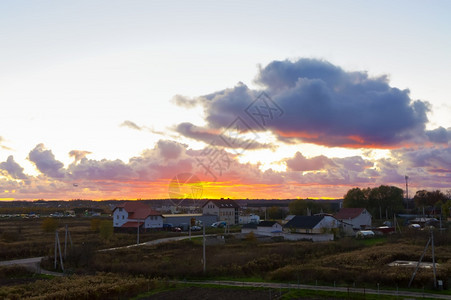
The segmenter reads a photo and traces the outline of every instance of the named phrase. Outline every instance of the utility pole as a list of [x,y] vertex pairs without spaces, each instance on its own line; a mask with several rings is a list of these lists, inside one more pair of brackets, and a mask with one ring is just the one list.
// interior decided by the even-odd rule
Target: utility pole
[[66,260],[67,254],[67,247],[68,231],[68,226],[66,223],[65,228],[65,237],[64,252],[64,257]]
[[205,228],[205,222],[203,225],[203,272],[205,275],[206,271],[206,245]]
[[434,237],[432,229],[431,230],[431,240],[432,256],[433,266],[434,284],[434,288],[438,288],[437,287],[436,270],[435,257]]
[[55,253],[54,266],[55,270],[57,266],[57,260],[58,252],[59,252],[61,268],[64,273],[64,270],[63,259],[62,255],[60,242],[58,232],[58,230],[56,230],[55,233]]
[[139,220],[138,218],[137,229],[137,245],[139,245],[139,230],[140,232],[139,228],[140,222],[139,224]]
[[410,288],[411,285],[414,279],[419,268],[423,258],[426,252],[429,245],[432,244],[431,249],[432,247],[432,255],[433,267],[434,285],[435,289],[437,287],[436,272],[435,256],[434,241],[433,231],[431,229],[430,232],[431,235],[420,258],[415,269],[409,282],[408,287]]

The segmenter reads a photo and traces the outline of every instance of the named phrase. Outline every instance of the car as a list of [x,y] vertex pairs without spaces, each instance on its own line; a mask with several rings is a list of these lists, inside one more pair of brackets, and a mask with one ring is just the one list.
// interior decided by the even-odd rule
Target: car
[[411,224],[407,227],[415,229],[420,229],[421,227],[421,225],[417,224]]
[[200,231],[202,228],[199,226],[194,225],[196,226],[191,226],[191,231]]
[[375,233],[373,231],[369,230],[361,230],[356,233],[356,238],[362,239],[366,238],[370,238],[375,236]]
[[211,225],[211,227],[218,228],[222,228],[227,226],[227,223],[224,221],[220,221],[222,222],[216,222]]
[[172,227],[171,231],[172,230],[174,232],[180,232],[183,230],[179,227]]

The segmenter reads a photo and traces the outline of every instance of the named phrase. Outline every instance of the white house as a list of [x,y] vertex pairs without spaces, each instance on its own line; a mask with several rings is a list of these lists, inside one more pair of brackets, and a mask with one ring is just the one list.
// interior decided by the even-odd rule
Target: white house
[[283,227],[278,222],[274,221],[262,221],[257,224],[256,223],[252,223],[244,224],[242,228],[241,233],[248,233],[252,232],[257,235],[268,236],[281,236],[283,233]]
[[297,233],[316,234],[322,234],[331,229],[340,228],[340,222],[332,216],[326,215],[319,215],[315,216],[295,216],[283,226],[286,231]]
[[240,207],[235,201],[231,200],[208,200],[202,207],[204,215],[214,215],[218,216],[219,221],[224,221],[230,225],[234,225],[239,223],[239,211]]
[[113,226],[115,230],[125,229],[123,230],[132,229],[136,229],[139,227],[141,231],[146,231],[152,229],[163,229],[163,216],[159,213],[153,210],[147,205],[140,202],[134,201],[132,202],[125,202],[118,205],[114,208],[113,213]]
[[359,230],[367,228],[371,228],[372,224],[372,217],[370,213],[364,208],[342,208],[339,212],[334,215],[335,218],[341,221],[346,223],[351,224],[354,230]]
[[257,229],[258,233],[273,233],[271,234],[277,233],[281,233],[283,229],[282,225],[275,221],[262,221],[257,225]]

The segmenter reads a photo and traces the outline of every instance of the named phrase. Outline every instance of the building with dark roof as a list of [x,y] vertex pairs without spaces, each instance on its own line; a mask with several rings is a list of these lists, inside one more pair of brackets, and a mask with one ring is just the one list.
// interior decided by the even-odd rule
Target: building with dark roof
[[340,228],[340,222],[332,216],[323,215],[319,216],[300,216],[295,216],[282,227],[287,230],[298,233],[317,234],[324,233],[327,229]]
[[359,230],[372,227],[372,217],[370,213],[364,208],[342,208],[339,212],[334,215],[335,218],[341,221],[352,225],[355,230]]
[[239,223],[239,213],[240,207],[235,201],[231,200],[209,200],[203,204],[202,209],[204,215],[214,215],[218,216],[219,221],[224,221],[230,225],[234,225]]

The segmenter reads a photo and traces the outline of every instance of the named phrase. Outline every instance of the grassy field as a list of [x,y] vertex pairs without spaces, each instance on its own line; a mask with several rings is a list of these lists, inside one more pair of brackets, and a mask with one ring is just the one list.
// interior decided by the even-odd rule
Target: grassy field
[[[135,234],[115,233],[105,238],[99,231],[99,222],[89,218],[65,218],[57,220],[61,241],[64,241],[63,229],[67,223],[74,243],[64,263],[66,270],[73,275],[66,278],[43,278],[18,269],[0,268],[0,298],[18,299],[13,296],[21,294],[33,299],[35,290],[50,295],[47,299],[57,299],[59,294],[51,286],[74,290],[74,294],[65,298],[74,299],[82,294],[86,298],[99,299],[111,296],[126,298],[142,293],[161,291],[169,292],[175,288],[166,281],[153,278],[182,279],[213,279],[251,281],[266,281],[290,283],[366,287],[375,289],[378,283],[382,289],[406,288],[413,270],[400,267],[389,267],[388,263],[397,260],[418,260],[429,237],[427,231],[403,230],[402,234],[363,240],[344,238],[331,242],[320,243],[302,242],[260,242],[251,236],[243,240],[226,235],[225,244],[209,245],[206,249],[207,273],[203,272],[201,238],[195,238],[178,242],[129,248],[106,252],[97,252],[101,249],[137,243]],[[54,232],[47,232],[43,226],[44,219],[0,219],[0,260],[50,255],[42,267],[51,270],[54,241]],[[437,270],[437,277],[444,281],[445,288],[450,289],[451,269],[451,235],[449,231],[435,234],[435,246],[436,261],[441,265]],[[421,269],[414,280],[414,288],[432,288],[432,270]],[[171,232],[152,232],[140,234],[141,242],[180,234]],[[286,291],[282,297],[302,297],[299,291]],[[424,261],[432,261],[430,248],[424,257]],[[320,299],[328,295],[315,294],[316,298]],[[117,290],[116,285],[124,287]],[[130,294],[129,289],[137,291]]]
[[[393,236],[387,239],[379,239],[377,243],[370,243],[348,238],[326,243],[294,242],[262,243],[229,239],[226,245],[207,246],[207,273],[203,275],[202,262],[202,246],[196,241],[187,241],[120,250],[116,253],[98,253],[93,260],[93,268],[100,271],[164,277],[196,279],[203,278],[256,278],[273,281],[330,284],[364,284],[375,287],[378,283],[388,287],[406,287],[413,270],[400,267],[389,267],[388,263],[397,260],[418,260],[427,241],[427,236],[422,235],[414,239],[401,236]],[[443,244],[438,243],[435,250],[436,259],[440,266],[437,271],[438,277],[448,283],[448,279],[451,275],[451,243],[447,243],[448,237],[443,239]],[[432,270],[419,270],[414,285],[418,287],[431,286]],[[432,261],[431,252],[427,251],[424,261]]]
[[[0,260],[7,260],[40,256],[52,255],[54,247],[55,235],[54,230],[49,231],[45,229],[43,225],[48,219],[44,218],[31,219],[15,218],[2,218],[0,221]],[[122,233],[115,233],[105,239],[99,231],[99,222],[111,220],[108,218],[75,218],[67,217],[65,218],[52,218],[52,221],[56,221],[60,240],[63,246],[65,235],[65,226],[68,226],[74,247],[78,249],[82,247],[93,251],[113,247],[129,245],[136,243],[137,239],[136,234]],[[160,238],[181,235],[186,235],[186,233],[178,233],[162,231],[155,232],[140,233],[140,242],[148,241]]]

